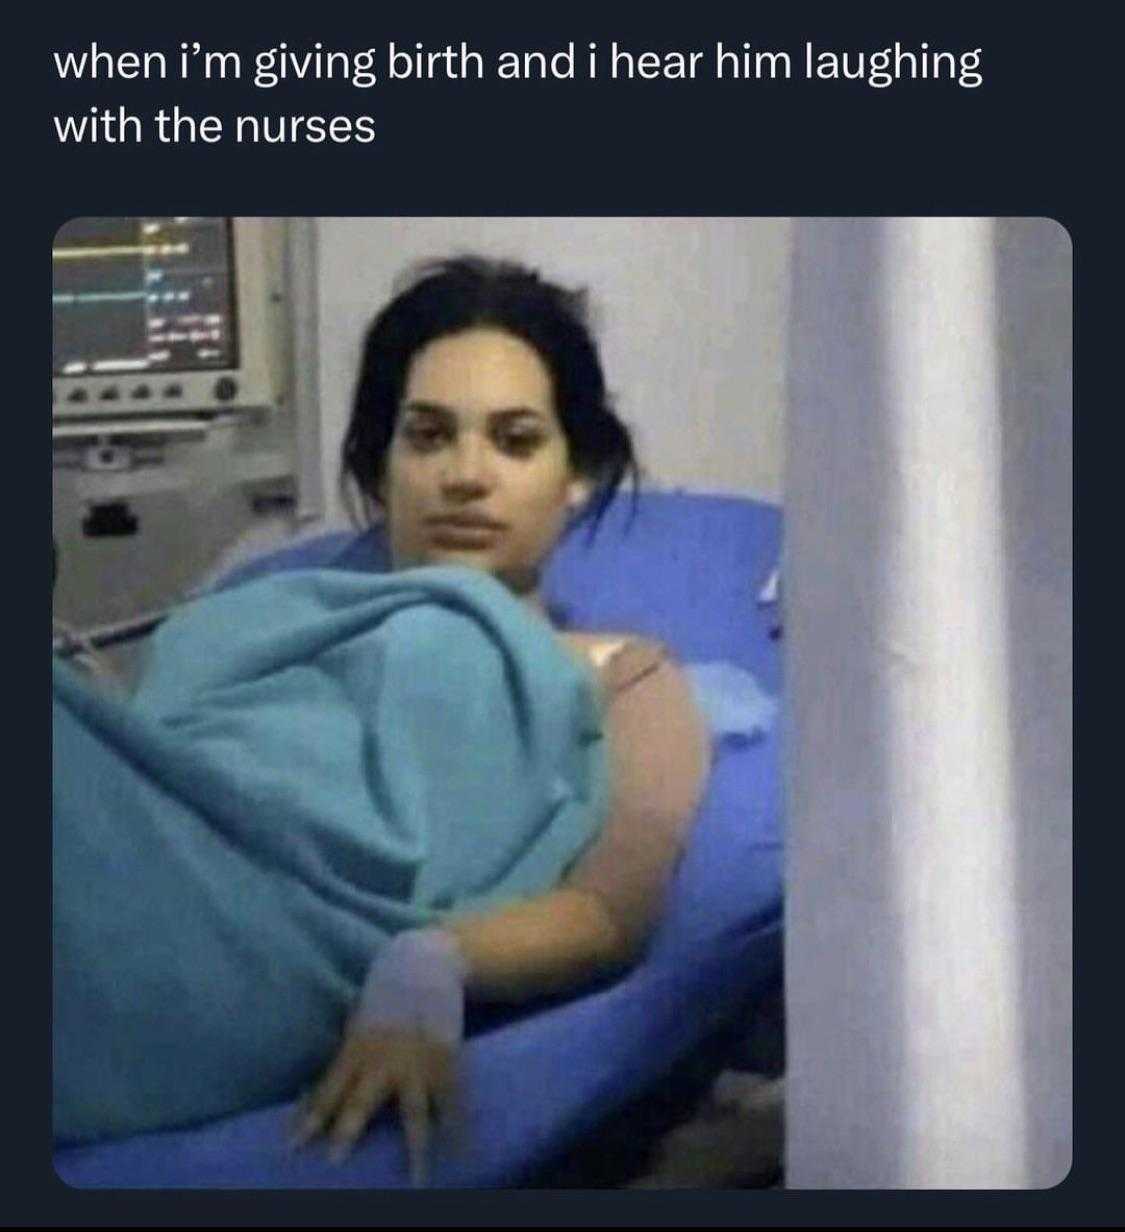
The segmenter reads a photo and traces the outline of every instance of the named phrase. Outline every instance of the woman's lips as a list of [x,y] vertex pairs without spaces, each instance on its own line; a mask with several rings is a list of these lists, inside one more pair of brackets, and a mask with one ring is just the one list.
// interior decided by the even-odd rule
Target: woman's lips
[[480,519],[449,518],[431,520],[428,525],[431,542],[440,547],[463,548],[483,548],[491,545],[504,528],[500,524]]

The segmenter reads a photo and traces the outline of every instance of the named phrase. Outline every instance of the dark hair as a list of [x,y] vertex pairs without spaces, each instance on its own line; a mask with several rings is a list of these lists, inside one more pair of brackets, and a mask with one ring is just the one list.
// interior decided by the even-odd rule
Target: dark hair
[[536,272],[512,262],[467,256],[426,263],[415,270],[409,283],[379,312],[367,332],[351,417],[343,445],[342,480],[351,479],[362,494],[368,516],[379,503],[378,488],[394,431],[409,365],[416,353],[431,341],[478,326],[499,327],[533,346],[551,373],[555,404],[574,470],[596,486],[582,517],[593,516],[592,533],[625,477],[630,477],[635,499],[638,469],[630,433],[611,407],[599,358],[586,318],[586,297],[581,291],[570,291],[543,280]]

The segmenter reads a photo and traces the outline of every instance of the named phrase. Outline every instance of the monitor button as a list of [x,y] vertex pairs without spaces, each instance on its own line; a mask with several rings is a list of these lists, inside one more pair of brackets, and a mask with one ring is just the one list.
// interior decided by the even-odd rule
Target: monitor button
[[118,399],[120,395],[118,387],[111,386],[102,390],[100,394],[100,400],[107,401],[113,401]]
[[77,388],[70,393],[66,399],[70,402],[79,403],[88,401],[88,396],[87,391],[83,388]]
[[164,397],[169,398],[178,398],[183,396],[183,385],[176,383],[165,386],[162,392]]
[[131,393],[131,397],[135,399],[148,399],[151,395],[151,388],[145,383],[134,388]]

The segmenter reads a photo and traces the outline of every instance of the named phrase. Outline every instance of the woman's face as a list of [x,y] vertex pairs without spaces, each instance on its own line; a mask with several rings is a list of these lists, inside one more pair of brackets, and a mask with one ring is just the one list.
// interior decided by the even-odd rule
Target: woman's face
[[585,501],[589,486],[572,471],[566,439],[555,408],[550,372],[534,347],[495,327],[478,327],[436,339],[417,352],[410,365],[380,492],[385,507],[392,560],[396,567],[429,564],[463,564],[489,571],[521,594],[535,589],[539,567],[562,530],[568,509]]

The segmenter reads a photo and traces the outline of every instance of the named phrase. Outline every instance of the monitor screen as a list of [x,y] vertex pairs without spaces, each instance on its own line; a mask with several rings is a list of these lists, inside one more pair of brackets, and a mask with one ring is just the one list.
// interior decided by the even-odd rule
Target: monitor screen
[[230,218],[168,217],[160,218],[80,218],[62,225],[53,244],[53,372],[56,377],[111,376],[116,374],[188,372],[236,368],[239,364],[235,313],[236,293],[232,230]]

